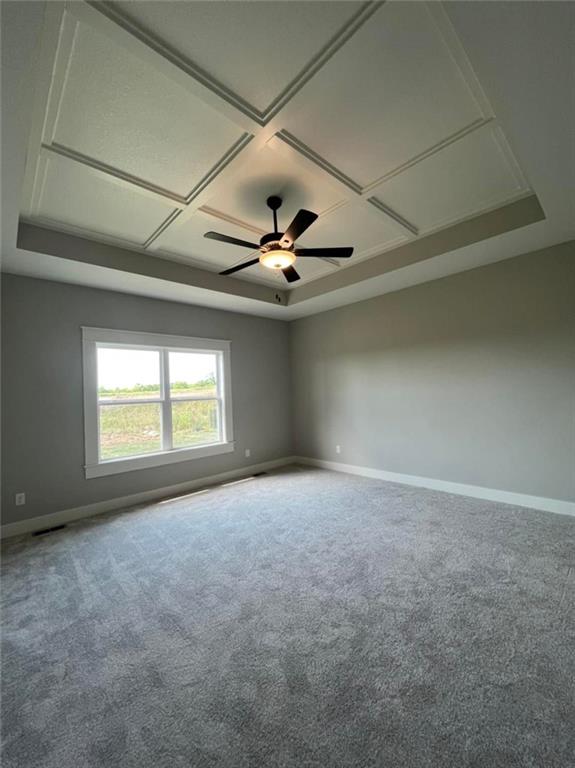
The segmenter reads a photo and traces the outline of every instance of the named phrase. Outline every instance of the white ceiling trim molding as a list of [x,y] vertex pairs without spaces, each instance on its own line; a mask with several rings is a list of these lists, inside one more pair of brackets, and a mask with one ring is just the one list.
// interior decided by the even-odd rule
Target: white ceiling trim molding
[[360,189],[360,194],[367,197],[372,191],[386,181],[398,175],[424,160],[430,157],[477,130],[482,128],[492,122],[493,118],[488,117],[486,118],[482,117],[468,125],[434,145],[426,149],[419,154],[381,176]]
[[297,77],[268,108],[264,114],[264,124],[281,111],[303,87],[360,28],[387,0],[380,0],[363,2],[360,8],[323,49],[319,51],[316,55],[300,73]]
[[[363,202],[370,202],[364,193],[364,189],[356,182],[348,177],[322,157],[286,131],[280,131],[270,142],[276,148],[291,157],[294,163],[306,164],[308,168],[319,169],[330,176],[338,185],[347,200],[359,200]],[[417,235],[418,231],[416,226],[382,203],[376,206],[378,211],[383,214],[393,223],[406,233],[410,235]]]
[[356,182],[330,163],[324,158],[287,131],[288,130],[280,130],[277,134],[274,140],[279,140],[320,169],[328,174],[334,179],[356,195],[360,196],[362,192],[362,187]]
[[[61,40],[66,29],[63,24],[64,10],[60,3],[48,3],[45,8],[44,25],[39,55],[35,67],[35,97],[28,143],[27,156],[22,192],[22,212],[24,216],[31,215],[33,201],[40,171],[40,157],[46,131],[46,125],[53,100],[54,83],[57,78],[57,53],[61,46],[71,52],[71,40]],[[59,73],[58,79],[64,79],[65,71]],[[60,62],[65,61],[60,56]]]
[[[111,180],[126,188],[129,188],[168,203],[181,210],[186,209],[193,199],[203,191],[215,178],[247,145],[253,137],[248,134],[243,134],[197,184],[193,187],[188,195],[184,197],[172,191],[157,186],[147,181],[90,157],[56,142],[49,144],[41,143],[41,153],[51,153],[84,166],[90,172],[97,176]],[[35,205],[31,205],[32,213]]]
[[240,153],[246,148],[253,138],[250,134],[244,133],[229,149],[198,183],[194,186],[186,199],[186,207],[206,189],[223,170],[227,168]]
[[[442,147],[447,151],[460,148],[462,140],[491,140],[500,157],[502,166],[513,181],[513,190],[495,191],[487,197],[482,197],[479,204],[475,201],[467,206],[459,209],[454,216],[451,212],[435,221],[432,227],[420,226],[414,234],[430,234],[458,222],[463,222],[482,213],[486,213],[502,205],[506,205],[533,194],[526,181],[500,127],[493,120],[487,120],[476,126],[473,131],[469,131],[455,141],[447,143]],[[374,205],[392,216],[399,216],[394,209],[382,202],[380,195],[390,197],[385,185],[393,179],[399,179],[398,174],[394,174],[386,179],[379,187],[369,187],[373,191],[378,193],[367,199]],[[431,161],[438,153],[434,152],[419,158],[418,162],[410,164],[409,169],[421,168],[425,161]]]
[[198,84],[194,91],[194,95],[206,96],[213,105],[223,102],[219,107],[230,116],[235,116],[237,111],[247,119],[247,125],[251,130],[263,124],[259,113],[255,108],[223,84],[212,77],[207,72],[179,54],[161,41],[156,37],[149,34],[128,19],[109,3],[105,2],[93,2],[87,0],[87,4],[118,28],[123,30],[133,38],[132,50],[150,60],[150,50],[163,60],[162,69],[181,82],[181,78],[178,72],[183,74],[189,81],[193,81]]
[[495,116],[493,109],[481,84],[475,72],[467,54],[446,11],[443,3],[432,0],[426,3],[427,9],[442,37],[447,49],[455,62],[467,87],[484,119],[487,120]]
[[181,209],[176,209],[157,227],[144,242],[141,247],[143,251],[149,250],[152,252],[155,250],[154,243],[161,237],[164,232],[176,222],[183,212]]
[[211,91],[215,96],[227,103],[260,126],[265,126],[293,97],[305,84],[383,4],[384,0],[362,2],[357,10],[327,43],[307,63],[298,74],[271,102],[264,110],[260,110],[211,75],[188,58],[184,57],[162,41],[142,29],[136,24],[127,18],[109,2],[95,2],[88,0],[88,4],[107,17],[149,48],[155,51],[166,60]]
[[240,146],[231,149],[227,156],[222,157],[216,165],[194,189],[188,201],[178,216],[170,218],[159,230],[157,234],[146,242],[146,249],[151,251],[160,250],[162,246],[158,237],[166,232],[168,228],[178,227],[186,223],[201,208],[213,198],[220,190],[225,189],[231,178],[248,168],[257,154],[267,142],[269,137],[263,131],[257,136],[246,134]]
[[[394,250],[401,243],[435,231],[529,195],[530,190],[451,23],[440,3],[426,3],[425,35],[435,26],[433,55],[444,46],[474,105],[461,113],[472,121],[372,180],[360,182],[311,147],[285,127],[295,97],[302,94],[315,77],[370,20],[382,24],[389,18],[380,16],[396,3],[363,2],[323,47],[317,51],[301,70],[262,111],[154,36],[140,28],[109,3],[77,2],[47,4],[45,29],[38,69],[38,92],[30,141],[24,191],[23,219],[173,261],[206,266],[202,247],[188,256],[173,252],[168,243],[174,234],[202,213],[260,236],[264,231],[233,211],[219,208],[218,198],[238,176],[248,175],[261,153],[270,150],[288,158],[292,167],[304,169],[314,187],[329,183],[340,197],[319,211],[320,219],[351,202],[381,216],[398,237],[385,236],[379,245],[367,242],[361,251],[358,247],[352,264],[324,260],[334,276],[374,256]],[[58,141],[58,127],[81,25],[98,32],[211,108],[237,130],[236,137],[213,164],[184,194],[98,159]],[[517,182],[514,190],[502,184],[503,192],[477,201],[477,196],[453,215],[437,216],[432,226],[422,226],[418,216],[387,200],[386,184],[454,147],[485,131],[490,131],[507,169]],[[41,208],[52,158],[80,167],[93,177],[168,206],[162,218],[136,242],[95,230],[96,213],[85,218],[93,226],[82,226],[54,220]],[[255,268],[246,279],[277,287],[277,274],[258,275]],[[325,272],[303,274],[303,282],[321,283],[326,277]],[[249,257],[244,253],[233,263],[240,263]],[[423,134],[417,134],[420,147]],[[216,260],[212,267],[222,268]],[[451,118],[451,128],[458,126]]]
[[160,42],[137,30],[115,11],[111,10],[109,6],[76,0],[66,3],[66,12],[113,40],[123,48],[170,79],[226,117],[240,126],[245,132],[254,133],[261,127],[260,123],[225,97],[223,91],[208,87],[205,82],[198,78],[193,68],[189,67],[183,59],[175,54],[171,54]]
[[[248,134],[243,134],[238,140],[218,162],[192,189],[190,193],[185,200],[183,206],[177,206],[184,210],[189,210],[192,203],[216,178],[223,171],[235,160],[250,142],[253,137]],[[143,246],[146,249],[150,248],[158,237],[177,219],[181,212],[175,214],[168,217],[163,223],[145,242]]]
[[375,209],[381,212],[394,221],[401,227],[414,236],[418,236],[418,229],[388,206],[387,206],[376,197],[367,198],[367,202],[373,205]]
[[124,187],[130,188],[170,204],[179,209],[184,209],[187,204],[186,198],[158,186],[94,159],[74,150],[54,142],[50,145],[42,144],[41,149],[42,153],[53,154],[70,161],[83,165],[91,174],[108,179]]
[[247,222],[234,217],[222,211],[207,206],[203,206],[197,210],[210,217],[241,227],[247,231],[249,231],[260,237],[266,233],[265,230],[252,225]]

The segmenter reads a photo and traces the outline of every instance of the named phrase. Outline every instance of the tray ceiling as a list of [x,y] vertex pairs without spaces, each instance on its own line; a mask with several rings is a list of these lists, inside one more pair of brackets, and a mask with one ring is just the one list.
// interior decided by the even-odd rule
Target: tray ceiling
[[[217,272],[252,257],[252,253],[202,238],[209,228],[243,239],[256,240],[272,227],[265,197],[278,193],[284,200],[279,222],[285,226],[301,206],[321,214],[301,241],[304,247],[354,245],[354,257],[341,265],[322,260],[297,260],[303,284],[371,258],[382,257],[398,245],[525,196],[530,192],[498,122],[439,3],[272,2],[244,3],[158,2],[48,4],[34,122],[28,156],[22,217],[27,220]],[[282,274],[255,265],[236,277],[288,289]],[[270,31],[279,29],[286,43],[279,46]]]

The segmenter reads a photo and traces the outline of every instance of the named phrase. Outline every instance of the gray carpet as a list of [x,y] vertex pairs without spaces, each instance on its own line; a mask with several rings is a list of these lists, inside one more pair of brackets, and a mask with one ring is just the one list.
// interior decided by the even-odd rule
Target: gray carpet
[[3,559],[3,692],[4,768],[177,768],[376,768],[566,768],[575,765],[575,655],[574,608],[575,519],[319,470],[292,469],[166,503],[87,520],[44,538],[23,537],[6,542]]

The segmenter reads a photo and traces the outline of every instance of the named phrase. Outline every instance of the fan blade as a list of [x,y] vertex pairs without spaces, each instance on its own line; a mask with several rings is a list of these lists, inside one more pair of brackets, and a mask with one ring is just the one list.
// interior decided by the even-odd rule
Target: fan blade
[[234,273],[245,268],[256,264],[259,262],[259,258],[257,258],[225,270],[219,273],[221,275],[229,275]]
[[309,227],[318,217],[318,215],[310,211],[304,209],[300,209],[284,234],[281,241],[283,246],[291,246]]
[[253,250],[258,250],[260,246],[259,245],[218,233],[216,232],[210,231],[206,233],[205,232],[204,237],[210,239],[222,242],[224,243],[236,245],[249,248]]
[[349,258],[353,253],[353,247],[335,247],[333,248],[312,248],[296,249],[294,252],[297,257],[340,258]]
[[281,270],[289,283],[295,282],[300,279],[300,275],[297,272],[293,266],[289,266]]

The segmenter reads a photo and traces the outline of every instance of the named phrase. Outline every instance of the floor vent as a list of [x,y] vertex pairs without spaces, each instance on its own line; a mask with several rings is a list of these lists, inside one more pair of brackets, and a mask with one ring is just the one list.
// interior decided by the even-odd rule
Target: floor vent
[[33,536],[41,536],[49,534],[63,529],[67,527],[64,523],[60,525],[49,528],[40,530],[32,533]]

